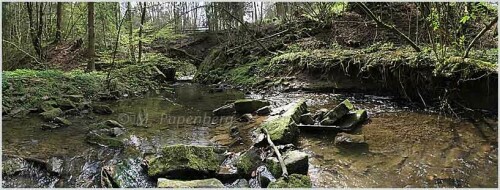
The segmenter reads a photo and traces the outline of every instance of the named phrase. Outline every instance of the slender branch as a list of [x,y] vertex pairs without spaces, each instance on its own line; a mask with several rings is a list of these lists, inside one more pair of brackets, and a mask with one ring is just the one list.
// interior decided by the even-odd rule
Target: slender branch
[[38,59],[22,49],[15,44],[9,41],[2,39],[3,42],[6,42],[12,45],[25,54],[34,59],[37,63],[42,64],[39,60],[38,62]]
[[366,14],[378,24],[376,25],[380,25],[392,31],[397,34],[410,44],[412,47],[416,52],[420,52],[421,51],[419,47],[408,37],[403,33],[393,26],[385,23],[375,16],[373,12],[363,3],[362,2],[358,2],[357,5],[361,7]]
[[497,23],[498,19],[498,17],[496,17],[493,21],[480,31],[480,33],[478,33],[468,46],[465,52],[464,57],[465,58],[467,58],[469,55],[469,53],[474,43],[481,37],[491,28]]
[[[286,30],[270,35],[262,38],[256,39],[259,41],[260,41],[274,37],[289,31],[287,28]],[[249,44],[253,43],[253,41],[249,42],[248,42],[241,45],[228,50],[226,51],[229,52],[230,52],[240,48]]]
[[264,128],[262,128],[262,132],[264,132],[266,136],[267,140],[269,144],[273,149],[278,158],[279,161],[281,166],[282,172],[282,176],[285,178],[289,177],[288,176],[288,172],[286,168],[286,166],[280,153],[278,149],[274,144],[271,139],[268,130]]

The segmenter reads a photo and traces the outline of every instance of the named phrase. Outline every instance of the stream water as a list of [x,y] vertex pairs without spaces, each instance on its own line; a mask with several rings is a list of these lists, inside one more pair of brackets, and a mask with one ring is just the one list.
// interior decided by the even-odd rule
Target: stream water
[[[43,122],[37,115],[30,115],[26,118],[4,120],[2,128],[2,148],[3,154],[42,159],[57,157],[64,161],[64,170],[60,176],[46,175],[34,166],[21,175],[3,177],[3,187],[98,187],[98,180],[102,166],[115,163],[114,161],[127,158],[138,151],[142,153],[153,153],[161,146],[173,144],[202,144],[207,145],[227,141],[231,151],[241,151],[250,146],[249,131],[258,126],[265,117],[256,117],[254,123],[238,123],[233,117],[221,119],[211,117],[212,110],[223,105],[228,101],[245,97],[269,99],[272,103],[272,107],[282,106],[299,98],[307,98],[310,112],[322,108],[331,108],[347,97],[352,100],[356,107],[367,109],[371,119],[354,133],[365,134],[368,146],[354,149],[341,149],[334,146],[335,133],[315,132],[302,132],[297,146],[306,151],[310,156],[309,174],[315,187],[498,187],[497,160],[497,119],[488,119],[474,123],[446,117],[427,111],[416,111],[389,97],[381,97],[359,94],[315,94],[311,93],[259,94],[248,94],[235,90],[226,90],[222,92],[211,92],[208,87],[194,84],[182,83],[174,86],[174,93],[162,92],[149,94],[140,98],[130,98],[107,103],[114,110],[113,114],[104,116],[90,114],[79,116],[67,117],[73,124],[69,127],[43,131],[40,127]],[[109,119],[117,120],[126,126],[127,143],[135,150],[115,150],[86,143],[85,136],[90,124],[104,121]],[[234,143],[229,137],[230,125],[237,125],[247,130],[241,134],[244,139]],[[136,186],[151,187],[155,184],[141,173],[141,169],[137,168]],[[140,165],[136,160],[129,160],[128,163]],[[144,124],[136,125],[140,120]]]

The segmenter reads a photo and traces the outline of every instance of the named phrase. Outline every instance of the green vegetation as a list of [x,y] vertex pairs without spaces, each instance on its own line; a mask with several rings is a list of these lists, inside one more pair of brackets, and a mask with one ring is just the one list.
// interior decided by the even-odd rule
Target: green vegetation
[[2,103],[5,113],[9,113],[14,109],[21,108],[25,110],[36,109],[47,110],[47,104],[56,105],[60,105],[67,100],[66,95],[82,95],[89,100],[95,100],[99,94],[108,94],[111,92],[118,92],[118,94],[126,94],[130,95],[139,94],[152,90],[168,89],[168,87],[161,85],[161,81],[158,74],[153,67],[158,66],[165,65],[169,66],[169,63],[159,64],[148,64],[139,65],[132,65],[113,71],[108,79],[106,72],[94,72],[86,73],[80,70],[74,70],[70,72],[64,72],[56,70],[47,70],[43,71],[23,69],[12,71],[4,71],[2,77],[3,100]]

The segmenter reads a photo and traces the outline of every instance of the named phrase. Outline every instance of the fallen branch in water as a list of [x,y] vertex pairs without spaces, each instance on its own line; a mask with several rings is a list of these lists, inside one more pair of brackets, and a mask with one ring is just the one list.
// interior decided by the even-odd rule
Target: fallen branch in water
[[286,166],[280,153],[278,149],[274,144],[272,141],[268,132],[267,129],[263,128],[262,127],[262,131],[266,136],[267,140],[269,144],[273,149],[278,158],[279,161],[281,166],[282,172],[282,177],[287,178],[288,178],[288,173],[286,167]]

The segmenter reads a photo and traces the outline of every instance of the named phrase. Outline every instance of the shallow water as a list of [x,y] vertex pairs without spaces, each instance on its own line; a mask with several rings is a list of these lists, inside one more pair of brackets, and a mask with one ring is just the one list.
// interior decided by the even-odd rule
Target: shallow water
[[[381,97],[359,94],[315,94],[293,93],[279,94],[251,94],[246,96],[253,98],[265,98],[272,101],[272,107],[282,106],[300,98],[306,98],[311,112],[321,108],[331,108],[347,97],[359,108],[367,109],[371,119],[355,132],[364,135],[369,146],[350,149],[340,149],[334,146],[335,133],[302,131],[298,146],[310,154],[310,164],[309,173],[315,187],[496,187],[498,183],[497,178],[497,120],[491,120],[473,123],[442,116],[426,111],[418,111],[389,97]],[[144,153],[153,153],[161,146],[180,143],[191,144],[211,144],[229,141],[222,145],[229,145],[232,151],[241,151],[250,146],[250,131],[261,123],[266,117],[254,117],[255,121],[250,123],[233,122],[233,117],[222,119],[211,117],[211,111],[229,101],[241,98],[245,96],[241,91],[231,90],[211,94],[208,87],[191,84],[178,84],[174,89],[174,93],[163,92],[150,94],[140,98],[130,98],[108,103],[115,112],[106,116],[89,115],[69,117],[73,124],[69,127],[45,131],[39,129],[42,121],[37,115],[31,115],[27,118],[7,120],[3,121],[3,153],[7,154],[46,159],[56,156],[65,159],[65,171],[60,180],[38,182],[36,177],[25,177],[21,179],[4,179],[4,186],[15,187],[97,187],[97,180],[101,167],[119,158],[127,158],[126,153],[85,143],[85,135],[88,130],[88,125],[109,119],[114,119],[124,124],[127,129],[127,143]],[[243,139],[235,144],[229,136],[229,127],[238,125]],[[147,187],[153,186],[155,182],[136,182]]]

